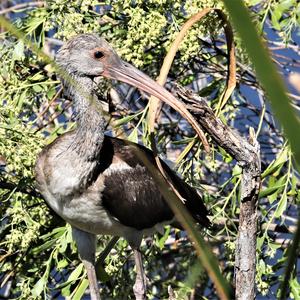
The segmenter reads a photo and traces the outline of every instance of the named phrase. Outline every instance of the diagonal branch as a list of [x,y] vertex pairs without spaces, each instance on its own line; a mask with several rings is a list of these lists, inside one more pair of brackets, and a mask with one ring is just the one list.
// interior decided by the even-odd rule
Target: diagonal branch
[[0,15],[4,15],[8,13],[23,9],[25,9],[35,7],[41,7],[47,4],[46,3],[45,1],[36,1],[34,2],[30,2],[17,4],[13,6],[3,9],[0,11]]
[[42,195],[35,190],[27,187],[21,187],[16,184],[9,182],[0,181],[0,189],[4,189],[12,191],[19,192],[35,197],[43,199]]

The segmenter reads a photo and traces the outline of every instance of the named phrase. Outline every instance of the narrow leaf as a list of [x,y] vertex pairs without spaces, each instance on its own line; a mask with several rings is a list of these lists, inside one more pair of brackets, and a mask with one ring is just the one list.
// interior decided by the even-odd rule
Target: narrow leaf
[[287,197],[286,193],[283,193],[283,194],[280,200],[277,208],[274,214],[275,217],[277,218],[281,217],[283,213],[286,209],[287,203]]
[[82,299],[83,296],[89,284],[88,280],[87,279],[83,279],[80,283],[76,289],[74,294],[72,298],[74,300],[78,300]]
[[41,277],[36,283],[31,291],[33,296],[36,297],[40,296],[40,295],[44,289],[47,283],[46,279],[44,278],[46,277]]

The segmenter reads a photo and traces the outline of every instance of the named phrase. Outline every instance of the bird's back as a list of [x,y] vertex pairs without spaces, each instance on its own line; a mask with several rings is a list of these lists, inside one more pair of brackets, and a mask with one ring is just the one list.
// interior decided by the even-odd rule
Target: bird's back
[[[148,149],[140,145],[119,139],[106,136],[102,147],[103,157],[111,156],[116,162],[107,167],[105,182],[105,188],[103,192],[103,203],[111,213],[121,220],[124,224],[140,229],[152,227],[157,223],[173,219],[173,213],[165,201],[156,183],[144,162],[146,159],[158,171],[153,153]],[[179,177],[161,160],[163,168],[180,194],[185,200],[185,205],[195,220],[202,225],[209,226],[210,223],[207,217],[208,212],[198,192]]]

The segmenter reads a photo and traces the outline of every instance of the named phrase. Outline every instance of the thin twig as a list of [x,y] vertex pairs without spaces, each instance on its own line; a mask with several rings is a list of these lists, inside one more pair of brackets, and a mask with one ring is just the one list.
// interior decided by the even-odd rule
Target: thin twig
[[11,7],[6,8],[0,11],[0,15],[4,15],[8,13],[12,12],[16,10],[24,9],[34,7],[41,7],[47,4],[43,1],[37,1],[35,2],[30,2],[17,4]]
[[63,87],[60,87],[60,88],[50,101],[48,102],[46,106],[43,110],[43,111],[38,114],[37,119],[40,119],[47,111],[54,101],[58,98],[61,93],[63,89]]
[[7,189],[7,190],[19,192],[30,195],[31,196],[43,199],[42,195],[36,191],[27,187],[25,188],[21,187],[16,184],[7,182],[0,182],[0,189]]

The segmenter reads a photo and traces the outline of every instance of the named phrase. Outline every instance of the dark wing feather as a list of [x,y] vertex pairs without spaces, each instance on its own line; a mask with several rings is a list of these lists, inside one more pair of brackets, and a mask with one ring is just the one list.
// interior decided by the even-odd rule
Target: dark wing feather
[[[106,158],[100,167],[102,172],[110,167],[116,161],[113,169],[105,178],[105,187],[102,195],[102,199],[104,207],[123,224],[140,230],[153,227],[157,223],[171,220],[173,217],[173,213],[163,198],[151,175],[140,158],[141,151],[151,163],[156,165],[153,153],[148,149],[142,146],[126,141],[106,136],[100,154],[100,162],[101,156]],[[186,199],[185,205],[195,220],[199,223],[205,226],[209,226],[209,221],[207,217],[208,212],[203,203],[201,198],[195,189],[191,187],[180,178],[162,161],[163,168],[169,176],[182,197]],[[124,168],[124,163],[128,164],[128,168]],[[120,163],[120,169],[118,169],[118,163]]]

